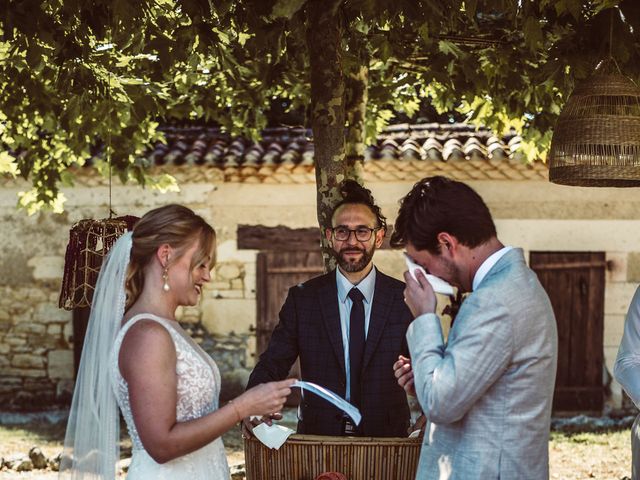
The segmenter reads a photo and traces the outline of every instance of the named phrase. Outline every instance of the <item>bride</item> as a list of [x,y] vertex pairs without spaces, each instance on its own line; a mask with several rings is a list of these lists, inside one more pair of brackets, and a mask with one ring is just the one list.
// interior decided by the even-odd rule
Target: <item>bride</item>
[[261,384],[247,391],[224,406],[219,407],[220,375],[216,364],[181,328],[175,317],[177,306],[196,305],[204,284],[210,281],[210,270],[214,264],[215,234],[213,228],[191,210],[180,205],[169,205],[151,211],[144,215],[132,231],[119,238],[103,264],[97,284],[71,408],[60,471],[60,478],[89,479],[114,479],[119,455],[119,407],[125,420],[133,445],[132,459],[128,473],[130,480],[159,479],[183,480],[229,479],[229,472],[221,436],[247,416],[271,414],[280,411],[290,390],[291,380]]

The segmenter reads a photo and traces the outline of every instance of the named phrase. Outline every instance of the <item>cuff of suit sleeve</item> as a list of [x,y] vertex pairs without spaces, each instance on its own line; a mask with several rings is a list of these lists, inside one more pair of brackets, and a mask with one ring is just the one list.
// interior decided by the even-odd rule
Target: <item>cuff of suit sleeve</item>
[[417,316],[414,320],[408,327],[406,336],[409,347],[415,342],[422,342],[426,338],[435,338],[442,340],[443,336],[440,321],[438,317],[435,313],[428,313]]

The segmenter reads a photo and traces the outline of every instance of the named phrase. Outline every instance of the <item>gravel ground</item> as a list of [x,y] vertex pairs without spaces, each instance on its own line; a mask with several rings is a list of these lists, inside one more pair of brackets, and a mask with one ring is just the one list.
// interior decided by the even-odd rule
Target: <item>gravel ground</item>
[[[570,420],[561,420],[554,423],[554,428],[563,430],[552,432],[550,443],[550,475],[551,479],[572,480],[598,479],[605,480],[621,480],[630,477],[630,431],[628,427],[630,419],[612,422],[584,417],[577,417]],[[48,412],[47,414],[31,415],[12,415],[0,413],[0,457],[5,459],[16,454],[27,454],[31,447],[38,446],[48,458],[53,458],[60,452],[64,436],[64,412]],[[235,430],[223,436],[230,467],[244,463],[244,454],[239,430]],[[53,480],[57,478],[57,473],[50,470],[44,470],[20,473],[8,470],[5,466],[0,472],[0,479],[14,479]],[[289,412],[286,417],[292,422],[295,413]],[[129,443],[125,439],[124,448]]]

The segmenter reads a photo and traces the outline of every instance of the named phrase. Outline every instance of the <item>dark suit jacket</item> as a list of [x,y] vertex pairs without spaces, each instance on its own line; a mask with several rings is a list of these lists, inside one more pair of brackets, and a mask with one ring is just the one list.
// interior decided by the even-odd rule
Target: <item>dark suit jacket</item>
[[[291,288],[279,315],[279,322],[274,330],[268,346],[251,374],[247,388],[266,382],[285,379],[299,355],[302,379],[321,385],[344,397],[346,388],[344,356],[337,296],[336,273],[332,271]],[[404,283],[377,271],[373,301],[363,363],[361,411],[362,415],[361,434],[365,436],[406,436],[410,418],[406,395],[395,379],[393,365],[399,354],[407,355],[406,331],[413,318],[403,299]],[[342,412],[312,393],[303,392],[298,427],[298,433],[325,435],[342,435]]]

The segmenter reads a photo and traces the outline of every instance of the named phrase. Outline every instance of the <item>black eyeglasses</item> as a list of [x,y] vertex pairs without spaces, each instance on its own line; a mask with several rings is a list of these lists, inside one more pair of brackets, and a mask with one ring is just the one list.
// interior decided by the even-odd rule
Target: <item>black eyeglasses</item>
[[342,226],[331,228],[334,238],[339,241],[347,241],[352,233],[354,233],[356,240],[362,242],[370,241],[372,234],[376,231],[380,228],[359,227],[355,229],[350,229],[346,227]]

